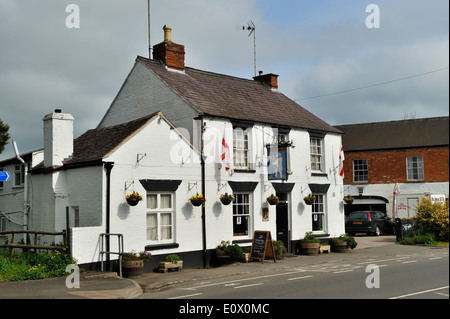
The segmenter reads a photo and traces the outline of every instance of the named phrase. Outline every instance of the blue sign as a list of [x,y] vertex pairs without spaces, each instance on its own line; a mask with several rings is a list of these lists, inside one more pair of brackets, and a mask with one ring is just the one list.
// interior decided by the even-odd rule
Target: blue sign
[[287,180],[287,151],[286,147],[281,147],[277,148],[268,148],[268,180]]
[[0,181],[9,181],[9,180],[11,176],[9,173],[10,172],[4,171],[0,171]]

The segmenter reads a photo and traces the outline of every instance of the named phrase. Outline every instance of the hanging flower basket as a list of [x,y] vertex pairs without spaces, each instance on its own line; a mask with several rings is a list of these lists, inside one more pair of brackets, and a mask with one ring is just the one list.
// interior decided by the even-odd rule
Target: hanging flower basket
[[235,198],[234,195],[228,195],[228,193],[226,193],[220,196],[220,200],[223,205],[228,205],[232,202],[233,202]]
[[198,194],[195,196],[193,196],[190,198],[189,199],[192,204],[192,205],[197,207],[202,205],[206,200],[203,194]]
[[139,201],[143,200],[143,196],[136,192],[134,192],[131,194],[126,195],[126,199],[127,203],[131,206],[136,206],[139,202]]
[[270,195],[272,196],[267,197],[267,202],[271,205],[277,205],[279,202],[279,197],[278,197],[273,194]]
[[307,205],[311,205],[315,202],[316,198],[316,197],[310,194],[309,195],[304,197],[304,200]]
[[344,199],[345,203],[349,205],[351,205],[353,203],[354,199],[353,197],[349,196],[345,196]]

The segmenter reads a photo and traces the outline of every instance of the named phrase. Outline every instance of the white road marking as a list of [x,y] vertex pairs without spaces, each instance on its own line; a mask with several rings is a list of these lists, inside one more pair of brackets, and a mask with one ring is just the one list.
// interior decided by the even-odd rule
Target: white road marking
[[303,279],[310,278],[314,276],[301,276],[303,277],[298,277],[287,279],[289,281]]
[[409,294],[388,298],[391,299],[399,299],[411,296],[422,294],[430,292],[432,292],[449,288],[449,286],[446,286],[438,288],[422,291],[421,291]]
[[232,288],[234,289],[238,289],[245,288],[249,287],[262,285],[262,283],[256,283],[254,284],[250,284],[242,286],[238,286]]
[[202,293],[198,293],[194,294],[186,295],[181,296],[168,298],[169,299],[176,299],[189,298],[195,296],[202,295]]

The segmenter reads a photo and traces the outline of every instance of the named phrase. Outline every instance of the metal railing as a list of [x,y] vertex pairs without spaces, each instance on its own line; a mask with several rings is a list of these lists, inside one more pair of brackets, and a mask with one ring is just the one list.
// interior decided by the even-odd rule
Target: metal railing
[[[124,247],[123,240],[123,234],[113,233],[101,233],[100,236],[100,249],[101,267],[101,271],[104,271],[104,257],[103,259],[104,254],[115,254],[119,256],[119,276],[122,277],[122,258],[124,249],[122,248]],[[105,245],[105,238],[108,237],[108,240],[110,236],[117,236],[118,242],[118,252],[105,251],[104,249]]]

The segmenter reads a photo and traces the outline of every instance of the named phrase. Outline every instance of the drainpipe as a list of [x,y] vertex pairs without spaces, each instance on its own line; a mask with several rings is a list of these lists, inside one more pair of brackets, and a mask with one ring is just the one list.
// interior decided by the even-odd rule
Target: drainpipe
[[[206,190],[205,173],[205,167],[204,144],[204,140],[203,136],[204,130],[204,126],[203,117],[201,117],[201,157],[200,155],[201,163],[201,169],[202,189],[202,193],[204,197],[205,195]],[[203,203],[202,206],[202,229],[203,251],[203,266],[204,270],[207,266],[206,264],[207,262],[207,256],[206,233],[206,212],[205,203]]]
[[[26,162],[20,157],[16,141],[13,140],[12,142],[16,157],[24,166],[24,192],[23,213],[23,229],[26,230],[28,229],[28,176],[28,166]],[[24,242],[27,243],[27,234],[24,234]]]
[[110,190],[111,186],[111,171],[114,165],[114,162],[106,162],[104,166],[106,170],[106,220],[105,224],[106,224],[105,230],[106,236],[106,251],[108,252],[106,256],[106,260],[107,268],[110,269],[110,235],[109,237],[110,231],[110,202],[111,194]]

